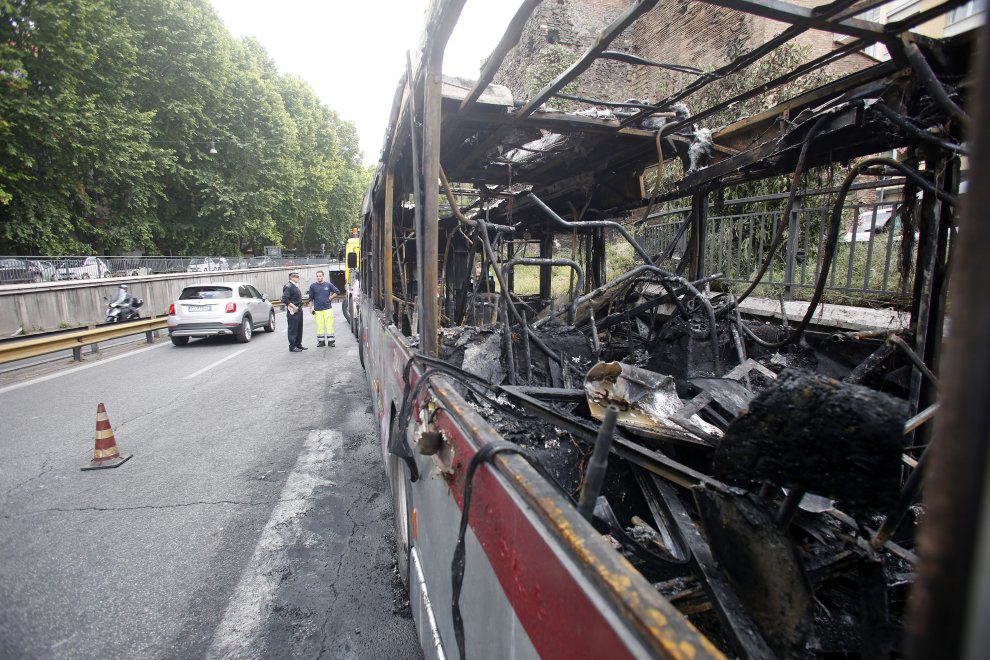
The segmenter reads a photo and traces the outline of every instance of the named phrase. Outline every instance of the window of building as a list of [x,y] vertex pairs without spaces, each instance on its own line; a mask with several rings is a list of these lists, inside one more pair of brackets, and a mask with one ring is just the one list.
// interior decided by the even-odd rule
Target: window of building
[[950,37],[973,30],[982,25],[985,19],[987,0],[971,0],[950,11],[946,16],[946,22],[943,36]]
[[969,0],[968,2],[950,11],[947,17],[947,25],[953,25],[978,14],[986,11],[986,0]]

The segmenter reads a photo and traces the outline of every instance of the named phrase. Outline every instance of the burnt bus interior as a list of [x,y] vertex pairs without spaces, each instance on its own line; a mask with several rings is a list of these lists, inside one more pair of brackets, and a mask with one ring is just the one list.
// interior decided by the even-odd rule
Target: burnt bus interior
[[[921,486],[938,403],[940,352],[963,180],[968,168],[974,34],[936,41],[911,33],[912,28],[961,4],[950,0],[900,23],[876,24],[855,17],[874,3],[839,0],[812,9],[781,2],[718,0],[717,4],[790,24],[778,37],[660,101],[581,98],[576,112],[554,110],[563,88],[601,57],[636,67],[664,66],[609,46],[656,2],[634,2],[579,60],[531,99],[518,99],[490,81],[536,3],[525,2],[477,82],[440,77],[435,59],[451,29],[447,12],[435,11],[421,61],[400,82],[382,161],[364,211],[362,288],[381,317],[432,362],[501,433],[536,459],[549,479],[652,585],[725,653],[742,657],[847,656],[880,657],[905,653],[909,595],[919,572],[916,531],[926,509]],[[806,257],[810,303],[800,322],[749,316],[741,311],[790,240],[787,222],[766,230],[769,239],[746,288],[726,285],[710,242],[717,231],[713,208],[737,186],[783,176],[790,192],[767,199],[789,217],[811,172],[832,172],[817,192],[825,202]],[[835,329],[816,314],[828,284],[847,267],[838,261],[851,195],[883,185],[891,189],[902,227],[887,263],[904,261],[906,327],[867,332]],[[747,66],[809,28],[849,36],[840,49],[712,107],[689,107],[683,100],[720,77],[744,74]],[[775,94],[782,85],[877,41],[887,47],[891,59],[789,98]],[[685,208],[665,245],[647,245],[642,237],[653,212],[673,205]],[[712,124],[740,101],[758,96],[775,99],[762,112]],[[610,243],[621,243],[636,256],[632,268],[608,275],[606,253]],[[538,268],[538,288],[516,291],[519,271]],[[662,187],[655,173],[679,162],[683,175]],[[566,292],[554,291],[554,268],[570,269]]]

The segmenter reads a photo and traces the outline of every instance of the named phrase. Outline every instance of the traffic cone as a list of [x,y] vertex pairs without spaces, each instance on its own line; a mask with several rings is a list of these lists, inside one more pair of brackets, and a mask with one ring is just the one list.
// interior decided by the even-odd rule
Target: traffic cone
[[99,403],[97,412],[95,446],[93,459],[88,465],[81,468],[81,470],[87,470],[115,468],[121,465],[133,456],[121,457],[119,452],[111,425],[103,403]]

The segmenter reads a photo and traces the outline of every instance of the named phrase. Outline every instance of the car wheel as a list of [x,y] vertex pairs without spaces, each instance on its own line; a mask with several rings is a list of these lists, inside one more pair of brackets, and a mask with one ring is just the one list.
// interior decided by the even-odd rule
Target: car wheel
[[170,338],[172,343],[176,346],[184,346],[189,342],[189,337],[185,336],[172,336]]
[[253,327],[251,318],[246,316],[242,319],[241,328],[236,337],[237,343],[246,343],[250,341],[253,334]]
[[90,279],[90,277],[88,273],[84,273],[81,275],[81,279]]
[[276,316],[273,308],[270,312],[268,323],[263,328],[268,332],[274,332],[276,323]]

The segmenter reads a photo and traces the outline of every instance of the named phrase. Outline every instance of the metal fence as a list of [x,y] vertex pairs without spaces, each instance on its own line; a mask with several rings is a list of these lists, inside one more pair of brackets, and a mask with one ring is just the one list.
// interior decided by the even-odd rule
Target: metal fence
[[[868,295],[900,298],[909,296],[910,279],[902,276],[902,255],[903,225],[891,203],[849,204],[844,209],[837,250],[828,275],[826,290],[855,296]],[[708,217],[705,247],[705,273],[723,273],[723,280],[732,283],[747,284],[752,282],[764,261],[784,213],[779,211],[756,211]],[[822,253],[831,209],[814,207],[802,208],[798,203],[790,214],[783,241],[762,281],[766,286],[779,288],[774,295],[782,293],[785,299],[807,297],[814,288],[821,270]],[[687,232],[677,233],[690,213],[689,207],[661,212],[654,217],[654,223],[644,228],[639,238],[649,253],[656,255],[668,251],[675,240],[671,259],[678,262],[687,249]],[[908,262],[914,263],[914,253]]]
[[111,256],[0,256],[0,284],[11,284],[53,281],[94,279],[107,277],[138,276],[166,273],[197,272],[211,272],[300,265],[318,265],[338,262],[326,257],[250,257],[183,256],[179,257],[149,256],[135,257]]

